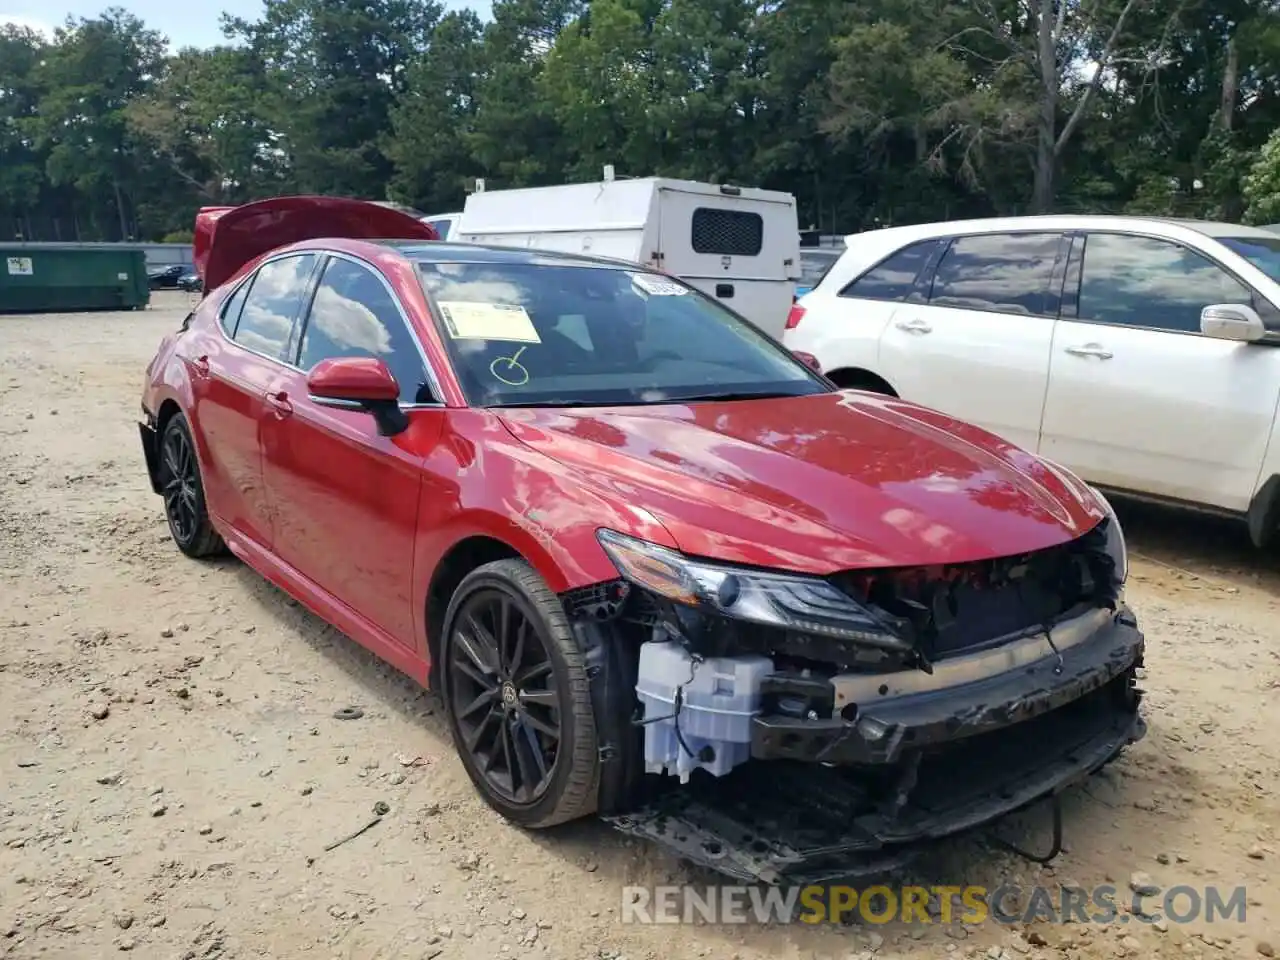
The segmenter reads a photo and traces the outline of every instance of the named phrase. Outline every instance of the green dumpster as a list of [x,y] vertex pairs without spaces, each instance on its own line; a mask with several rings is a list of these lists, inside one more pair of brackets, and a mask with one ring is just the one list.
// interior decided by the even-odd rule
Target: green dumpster
[[45,243],[0,244],[0,313],[33,313],[90,310],[143,309],[150,301],[145,254],[142,249],[124,246]]

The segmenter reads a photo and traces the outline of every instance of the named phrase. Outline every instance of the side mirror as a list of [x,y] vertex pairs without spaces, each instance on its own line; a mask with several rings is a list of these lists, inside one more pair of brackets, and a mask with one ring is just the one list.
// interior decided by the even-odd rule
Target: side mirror
[[820,362],[814,355],[801,351],[793,351],[793,355],[799,360],[811,369],[820,374],[824,372]]
[[408,417],[399,406],[400,386],[382,359],[370,357],[342,357],[319,361],[307,377],[308,391],[312,400],[321,405],[352,409],[364,409],[373,415],[381,436],[394,436],[408,427]]
[[1259,341],[1266,336],[1267,332],[1261,317],[1251,306],[1242,304],[1218,304],[1206,306],[1201,312],[1201,331],[1204,335],[1218,339],[1247,342]]

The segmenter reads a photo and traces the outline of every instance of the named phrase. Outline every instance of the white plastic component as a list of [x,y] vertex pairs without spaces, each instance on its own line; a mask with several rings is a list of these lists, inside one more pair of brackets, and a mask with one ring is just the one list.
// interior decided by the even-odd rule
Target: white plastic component
[[[695,661],[680,644],[674,641],[651,641],[641,645],[636,693],[644,709],[646,772],[674,774],[687,784],[693,769],[701,768],[721,777],[750,757],[751,720],[760,710],[760,691],[763,678],[774,671],[772,660],[763,656],[721,657]],[[710,748],[710,759],[699,759],[706,748]],[[677,690],[682,690],[677,714]]]

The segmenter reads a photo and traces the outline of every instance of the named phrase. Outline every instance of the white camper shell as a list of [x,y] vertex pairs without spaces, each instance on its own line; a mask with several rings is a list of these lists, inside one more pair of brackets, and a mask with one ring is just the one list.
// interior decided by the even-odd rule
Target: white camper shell
[[462,219],[451,239],[490,245],[524,247],[605,257],[640,263],[676,276],[726,305],[770,335],[780,340],[800,272],[799,232],[795,200],[790,193],[662,178],[646,178],[471,193],[467,198]]
[[441,214],[425,215],[419,218],[437,231],[440,240],[445,241],[457,240],[457,228],[462,215],[460,211]]

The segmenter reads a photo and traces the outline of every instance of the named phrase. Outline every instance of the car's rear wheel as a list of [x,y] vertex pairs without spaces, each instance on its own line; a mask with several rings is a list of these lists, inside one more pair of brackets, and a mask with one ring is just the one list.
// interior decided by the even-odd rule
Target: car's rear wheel
[[199,464],[190,430],[184,414],[176,413],[167,421],[161,434],[157,469],[160,489],[164,500],[164,508],[172,538],[183,554],[195,558],[207,557],[224,551],[224,543],[209,519]]
[[445,618],[441,658],[442,688],[454,742],[470,778],[489,804],[507,818],[529,828],[547,827],[590,814],[595,811],[599,771],[596,729],[585,662],[560,603],[535,571],[524,560],[506,559],[483,565],[469,574],[454,593]]

